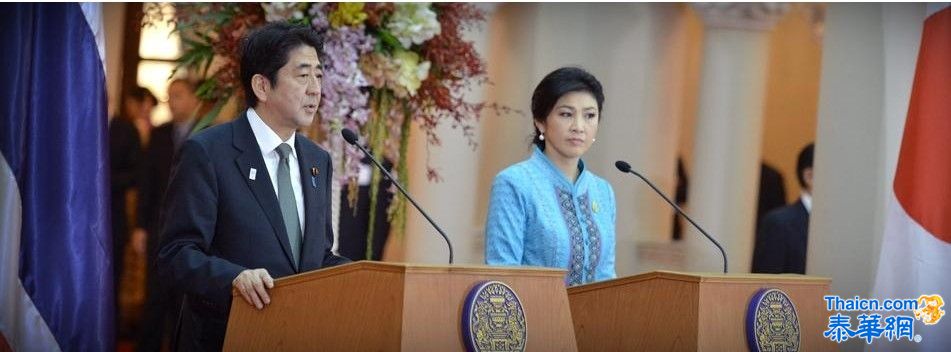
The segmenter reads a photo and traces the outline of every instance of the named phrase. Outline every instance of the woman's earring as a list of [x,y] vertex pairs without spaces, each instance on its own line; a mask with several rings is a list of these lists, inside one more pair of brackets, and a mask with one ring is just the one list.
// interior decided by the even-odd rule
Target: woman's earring
[[540,134],[539,136],[539,140],[540,140],[544,141],[545,137],[544,134]]
[[596,138],[592,138],[592,142],[595,142],[596,140]]

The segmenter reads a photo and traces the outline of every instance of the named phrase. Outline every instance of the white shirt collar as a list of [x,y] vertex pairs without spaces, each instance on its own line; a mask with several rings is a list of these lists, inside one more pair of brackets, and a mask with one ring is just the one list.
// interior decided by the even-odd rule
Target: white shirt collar
[[266,155],[272,152],[276,152],[275,149],[282,143],[287,143],[291,148],[296,159],[296,151],[295,144],[296,132],[291,135],[287,140],[282,141],[277,133],[266,124],[253,108],[248,108],[247,113],[249,123],[258,144],[261,149],[262,155]]
[[806,192],[803,192],[800,198],[803,204],[807,211],[807,212],[811,214],[812,200],[812,198],[810,194]]

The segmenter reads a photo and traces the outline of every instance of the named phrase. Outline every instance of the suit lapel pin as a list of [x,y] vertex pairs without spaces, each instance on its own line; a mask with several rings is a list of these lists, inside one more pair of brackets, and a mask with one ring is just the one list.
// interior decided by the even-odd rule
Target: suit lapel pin
[[312,180],[312,186],[315,188],[317,188],[316,181],[317,177],[319,174],[319,169],[316,167],[312,167],[311,170],[312,177],[311,182]]
[[250,168],[249,177],[250,180],[255,180],[256,178],[257,170],[254,168]]

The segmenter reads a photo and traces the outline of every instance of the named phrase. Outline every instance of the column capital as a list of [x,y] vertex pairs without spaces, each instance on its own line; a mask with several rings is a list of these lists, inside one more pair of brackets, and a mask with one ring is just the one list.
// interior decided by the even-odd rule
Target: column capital
[[784,3],[694,3],[690,5],[700,14],[706,26],[717,28],[727,28],[758,31],[769,31],[776,23],[789,9],[791,5]]
[[799,3],[792,6],[792,11],[798,12],[802,16],[809,22],[812,27],[814,38],[817,42],[821,42],[824,35],[826,4],[814,3]]

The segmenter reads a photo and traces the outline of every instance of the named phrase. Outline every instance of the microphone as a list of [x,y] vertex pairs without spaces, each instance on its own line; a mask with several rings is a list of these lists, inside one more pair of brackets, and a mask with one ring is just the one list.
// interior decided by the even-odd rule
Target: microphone
[[625,161],[618,160],[615,164],[616,168],[621,172],[634,174],[644,181],[682,216],[685,218],[719,249],[723,258],[723,272],[727,274],[728,270],[727,257],[725,251],[721,245],[693,220],[678,206],[665,195],[650,181],[638,172],[632,170],[631,166]]
[[430,223],[446,241],[449,251],[449,264],[453,264],[453,248],[450,240],[444,232],[430,217],[406,191],[397,179],[396,179],[382,166],[380,162],[359,143],[357,134],[351,130],[344,127],[341,132],[344,139],[347,143],[356,147],[362,151],[376,166],[384,175],[396,185],[398,189]]

